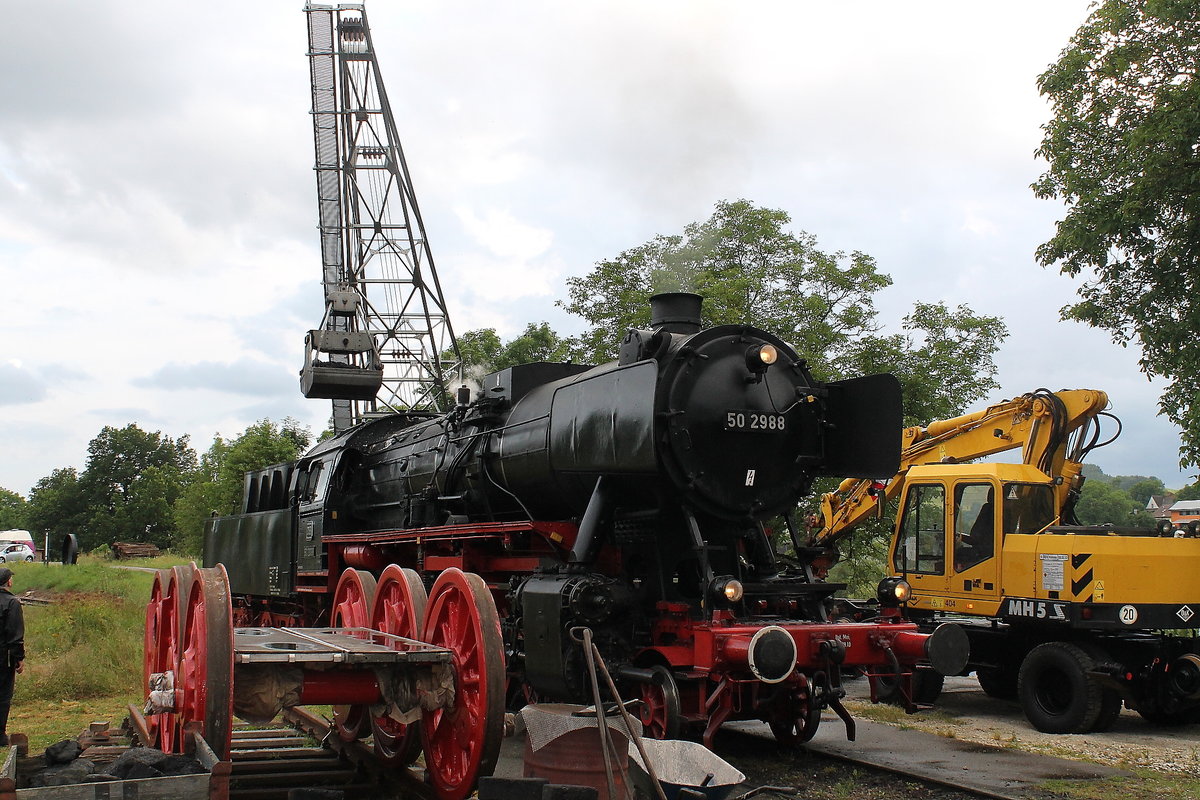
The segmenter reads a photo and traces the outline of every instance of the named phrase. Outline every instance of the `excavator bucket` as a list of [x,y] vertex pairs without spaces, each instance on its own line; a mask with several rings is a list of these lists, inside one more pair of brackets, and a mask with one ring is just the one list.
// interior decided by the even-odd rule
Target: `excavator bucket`
[[825,430],[825,459],[821,470],[824,474],[849,478],[891,478],[897,471],[900,463],[903,423],[900,383],[893,375],[884,373],[854,378],[829,384],[826,418],[830,424]]

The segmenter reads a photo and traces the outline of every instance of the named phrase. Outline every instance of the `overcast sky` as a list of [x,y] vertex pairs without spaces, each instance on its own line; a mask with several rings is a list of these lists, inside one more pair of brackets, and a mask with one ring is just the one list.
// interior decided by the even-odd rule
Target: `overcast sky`
[[[1137,352],[1115,347],[1104,333],[1058,320],[1058,309],[1074,299],[1074,281],[1034,264],[1034,248],[1050,236],[1062,207],[1033,198],[1029,185],[1043,169],[1033,155],[1049,112],[1035,83],[1088,13],[1083,0],[992,2],[380,2],[366,10],[455,330],[492,326],[508,339],[536,320],[573,334],[580,324],[553,307],[570,275],[584,274],[595,262],[709,216],[719,200],[741,198],[784,211],[825,250],[864,250],[896,281],[876,299],[891,331],[917,300],[968,304],[976,313],[1003,316],[1012,332],[999,356],[999,399],[1039,388],[1104,388],[1125,425],[1123,437],[1091,458],[1109,474],[1153,474],[1175,488],[1189,481],[1177,471],[1177,431],[1155,414],[1159,388],[1137,372]],[[0,486],[22,493],[57,467],[85,467],[87,442],[105,425],[139,424],[207,449],[215,433],[232,438],[257,419],[294,416],[320,432],[329,416],[328,402],[303,399],[297,386],[304,331],[319,324],[322,308],[304,13],[300,2],[7,2],[0,41],[0,270],[5,300],[0,325]]]

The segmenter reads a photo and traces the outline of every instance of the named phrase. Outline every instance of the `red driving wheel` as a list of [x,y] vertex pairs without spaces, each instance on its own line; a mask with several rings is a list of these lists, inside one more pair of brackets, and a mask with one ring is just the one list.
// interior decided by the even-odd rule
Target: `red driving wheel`
[[234,656],[232,614],[227,574],[223,565],[218,564],[215,568],[197,570],[189,595],[177,677],[177,714],[180,731],[184,736],[197,729],[219,758],[228,760],[231,747],[233,716],[233,660]]
[[[370,627],[375,630],[409,639],[420,640],[427,602],[427,593],[419,576],[415,571],[393,564],[384,569],[378,582],[370,618]],[[419,721],[409,724],[399,722],[386,714],[372,717],[372,729],[375,754],[382,760],[393,765],[404,766],[412,763],[420,751],[421,742]]]
[[[176,696],[178,698],[180,686],[179,657],[182,650],[182,636],[189,595],[197,568],[194,562],[186,565],[177,565],[169,570],[159,623],[161,672],[171,671],[174,676]],[[160,714],[157,734],[159,746],[164,752],[181,753],[183,749],[178,713]]]
[[[369,571],[347,568],[342,572],[335,590],[331,619],[332,628],[369,628],[377,581]],[[333,705],[335,727],[342,741],[354,741],[365,736],[370,715],[369,707],[361,705],[343,706]]]
[[677,684],[670,670],[662,665],[651,666],[652,680],[640,683],[639,691],[642,702],[640,710],[640,720],[644,727],[644,734],[655,739],[673,739],[678,738],[682,725],[681,702]]
[[451,707],[422,713],[422,731],[426,768],[433,787],[441,800],[461,800],[471,793],[479,776],[491,774],[498,756],[503,733],[504,692],[505,674],[502,635],[494,601],[484,581],[476,575],[451,567],[442,572],[432,587],[426,611],[422,639],[427,643],[450,649],[455,673],[455,696]]
[[[144,634],[143,671],[143,693],[149,697],[151,675],[169,670],[173,667],[167,663],[166,652],[168,638],[162,628],[166,611],[168,586],[170,578],[170,570],[162,569],[156,571],[152,586],[151,597],[146,609],[146,618]],[[146,724],[151,739],[143,745],[150,747],[158,747],[158,732],[162,715],[155,714],[146,717]]]

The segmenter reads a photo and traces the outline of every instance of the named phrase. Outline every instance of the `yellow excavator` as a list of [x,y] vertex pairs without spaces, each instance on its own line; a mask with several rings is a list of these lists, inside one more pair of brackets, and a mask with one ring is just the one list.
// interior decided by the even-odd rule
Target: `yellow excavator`
[[[870,517],[883,515],[888,500],[899,498],[890,551],[891,580],[907,617],[924,623],[959,622],[969,634],[970,660],[963,674],[975,672],[984,691],[995,697],[1018,698],[1030,723],[1049,733],[1078,733],[1109,729],[1125,704],[1156,724],[1182,724],[1200,720],[1200,523],[1177,529],[1168,522],[1154,529],[1079,525],[1073,509],[1083,483],[1082,465],[1089,451],[1115,440],[1099,441],[1101,416],[1115,421],[1102,390],[1038,390],[979,412],[906,430],[899,472],[887,482],[848,480],[824,497],[807,543],[827,550],[835,560],[837,542]],[[875,613],[871,604],[847,601],[838,615],[861,620]],[[1021,447],[1021,463],[995,463],[976,460]],[[898,687],[931,702],[940,687]]]

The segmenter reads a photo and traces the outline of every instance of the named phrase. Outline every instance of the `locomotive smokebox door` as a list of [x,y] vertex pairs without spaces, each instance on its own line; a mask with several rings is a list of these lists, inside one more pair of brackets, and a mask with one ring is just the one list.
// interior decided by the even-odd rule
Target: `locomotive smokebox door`
[[826,474],[842,477],[877,478],[894,475],[899,467],[903,421],[900,383],[891,374],[876,374],[828,384],[825,438],[825,459],[820,471]]

